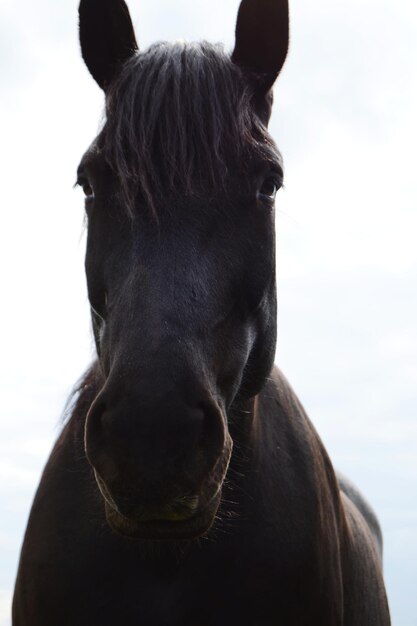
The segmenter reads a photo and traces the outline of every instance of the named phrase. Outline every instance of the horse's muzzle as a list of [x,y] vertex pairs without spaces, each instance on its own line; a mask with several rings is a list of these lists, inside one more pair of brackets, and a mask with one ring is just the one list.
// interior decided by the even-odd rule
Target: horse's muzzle
[[213,469],[202,483],[199,494],[180,496],[166,504],[157,506],[147,505],[128,498],[119,498],[111,494],[107,486],[98,473],[95,471],[96,480],[105,502],[105,508],[106,518],[111,528],[118,533],[131,538],[153,540],[190,540],[204,535],[213,525],[220,503],[223,482],[229,465],[232,449],[232,440],[228,434],[223,451]]
[[191,403],[176,395],[170,397],[170,402],[146,405],[142,397],[119,394],[116,398],[106,389],[101,392],[94,402],[87,416],[85,438],[87,456],[94,470],[98,485],[105,502],[106,516],[109,524],[118,533],[132,537],[151,539],[191,539],[205,533],[212,526],[221,498],[221,490],[231,456],[232,444],[224,412],[210,394],[201,395]]

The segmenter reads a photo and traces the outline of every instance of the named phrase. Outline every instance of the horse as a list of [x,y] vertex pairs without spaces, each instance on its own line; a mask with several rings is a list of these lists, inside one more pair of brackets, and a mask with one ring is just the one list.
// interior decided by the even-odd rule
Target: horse
[[382,538],[377,518],[361,494],[347,479],[337,476],[319,437],[284,375],[274,365],[276,338],[276,301],[274,203],[283,181],[283,160],[267,129],[272,107],[272,87],[286,59],[290,32],[287,0],[242,0],[238,11],[234,52],[209,43],[158,43],[140,52],[126,3],[122,0],[80,0],[79,25],[82,56],[92,76],[104,91],[106,107],[104,125],[78,165],[78,183],[84,190],[88,229],[85,266],[97,358],[78,386],[68,416],[46,466],[32,507],[22,549],[13,603],[13,626],[357,626],[389,626],[390,619],[382,572]]

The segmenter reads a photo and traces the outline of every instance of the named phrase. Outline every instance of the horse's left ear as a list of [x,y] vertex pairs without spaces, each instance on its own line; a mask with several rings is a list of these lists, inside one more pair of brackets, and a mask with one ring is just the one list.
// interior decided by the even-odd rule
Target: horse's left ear
[[102,89],[106,90],[123,63],[129,59],[138,49],[133,27],[128,8],[123,0],[81,0],[79,7],[79,29],[81,49],[83,58],[91,74]]
[[287,56],[289,41],[289,21],[288,0],[242,0],[238,14],[236,29],[236,43],[232,58],[233,62],[254,76],[259,89],[265,93],[269,91],[281,70]]

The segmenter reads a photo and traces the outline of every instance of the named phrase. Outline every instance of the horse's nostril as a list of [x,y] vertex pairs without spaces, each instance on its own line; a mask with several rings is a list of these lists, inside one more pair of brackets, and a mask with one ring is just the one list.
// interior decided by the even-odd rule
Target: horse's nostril
[[107,407],[105,401],[96,399],[91,406],[87,416],[89,430],[96,433],[102,429],[103,416],[106,412]]

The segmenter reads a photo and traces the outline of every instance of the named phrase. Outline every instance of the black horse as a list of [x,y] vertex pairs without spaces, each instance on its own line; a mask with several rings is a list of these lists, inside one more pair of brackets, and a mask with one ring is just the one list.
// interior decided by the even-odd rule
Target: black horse
[[86,272],[98,358],[79,386],[71,414],[48,461],[33,506],[23,546],[14,600],[13,626],[387,626],[390,622],[381,569],[381,537],[377,520],[368,505],[347,481],[337,478],[322,443],[282,374],[273,368],[276,334],[274,200],[283,178],[281,157],[267,130],[272,103],[271,88],[286,58],[288,43],[288,8],[286,0],[242,0],[238,15],[235,48],[231,56],[211,44],[161,43],[139,53],[127,7],[122,0],[81,0],[80,35],[84,61],[106,95],[106,119],[102,130],[82,159],[77,178],[85,193],[88,224]]

